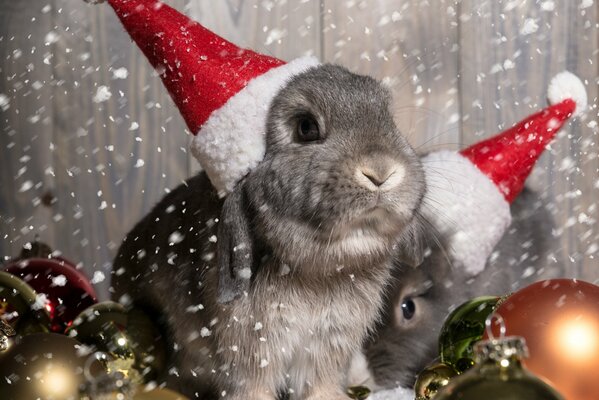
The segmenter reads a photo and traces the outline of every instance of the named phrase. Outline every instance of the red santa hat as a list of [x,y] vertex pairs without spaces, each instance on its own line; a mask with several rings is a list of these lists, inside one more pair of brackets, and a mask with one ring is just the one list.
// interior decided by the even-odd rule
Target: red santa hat
[[[192,152],[221,196],[231,191],[237,182],[262,160],[265,152],[265,122],[270,103],[281,87],[292,77],[319,63],[315,57],[302,57],[287,63],[281,60],[238,47],[158,0],[107,0],[132,38],[160,74],[165,85],[194,136],[191,147]],[[87,0],[94,3],[104,2],[100,0]]]
[[489,256],[511,222],[510,204],[523,189],[525,181],[537,160],[567,119],[573,115],[580,115],[587,107],[587,96],[583,83],[572,73],[565,71],[555,76],[550,83],[548,91],[550,106],[516,124],[504,132],[475,144],[459,152],[441,151],[432,153],[423,158],[428,188],[423,209],[424,214],[444,236],[450,238],[449,249],[452,259],[473,275],[482,271]]

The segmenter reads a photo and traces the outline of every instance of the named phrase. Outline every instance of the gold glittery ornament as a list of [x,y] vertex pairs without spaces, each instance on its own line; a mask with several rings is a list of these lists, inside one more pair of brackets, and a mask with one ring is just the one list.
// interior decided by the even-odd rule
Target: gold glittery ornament
[[416,400],[429,400],[433,398],[441,388],[449,384],[450,380],[457,375],[457,372],[449,365],[442,363],[438,363],[428,367],[419,374],[414,387],[416,398]]

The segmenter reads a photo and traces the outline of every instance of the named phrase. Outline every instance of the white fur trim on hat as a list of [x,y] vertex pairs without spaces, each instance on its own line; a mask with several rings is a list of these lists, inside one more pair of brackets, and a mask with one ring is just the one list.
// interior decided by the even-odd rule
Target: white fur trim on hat
[[425,217],[432,222],[442,235],[449,239],[449,250],[452,261],[464,268],[469,273],[473,275],[480,273],[484,268],[488,258],[511,222],[510,206],[493,182],[466,158],[457,152],[447,151],[439,151],[427,155],[422,160],[425,170],[427,189],[422,208]]
[[241,179],[263,159],[265,152],[265,127],[268,110],[272,100],[290,78],[320,63],[315,57],[302,57],[268,71],[250,81],[247,86],[232,97],[220,108],[212,113],[193,140],[191,146],[192,153],[206,172],[212,183],[221,197],[232,191],[237,182]]
[[571,99],[577,104],[573,116],[579,116],[586,110],[588,102],[586,90],[582,81],[574,74],[568,71],[564,71],[554,76],[549,84],[547,97],[551,105],[556,104],[561,102],[566,99]]

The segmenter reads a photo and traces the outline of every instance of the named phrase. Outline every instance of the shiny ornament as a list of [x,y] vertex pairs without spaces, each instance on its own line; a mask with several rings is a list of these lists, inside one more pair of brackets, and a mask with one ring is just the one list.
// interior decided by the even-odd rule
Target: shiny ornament
[[[599,400],[599,381],[596,369],[599,364],[599,286],[582,281],[569,279],[554,279],[535,283],[511,295],[495,311],[504,319],[508,335],[517,335],[525,338],[530,351],[530,357],[523,362],[527,368],[534,373],[545,378],[568,400]],[[495,334],[498,327],[494,327]]]
[[51,330],[55,332],[64,332],[65,329],[79,313],[96,302],[96,294],[91,284],[84,274],[63,260],[50,258],[29,258],[10,263],[4,270],[23,280],[35,290],[38,295],[43,297],[46,302],[45,306],[51,316]]
[[454,379],[437,393],[433,400],[555,400],[564,400],[561,396],[549,385],[522,367],[522,359],[528,355],[524,338],[512,336],[478,342],[474,347],[476,365],[468,371]]
[[5,322],[18,334],[26,334],[38,332],[48,332],[50,325],[50,318],[43,301],[30,286],[17,277],[9,273],[0,271],[0,319]]
[[473,366],[473,345],[481,339],[485,331],[485,322],[487,318],[494,310],[500,299],[499,297],[491,296],[483,296],[475,298],[464,303],[454,310],[445,321],[440,333],[439,344],[439,351],[442,363],[450,365],[460,374]]
[[414,388],[416,400],[429,400],[433,399],[440,389],[448,384],[453,377],[457,376],[457,372],[449,365],[443,363],[439,363],[428,367],[418,375]]
[[108,301],[93,305],[81,313],[67,330],[66,334],[83,343],[93,346],[96,350],[108,353],[116,359],[109,366],[123,373],[138,384],[137,380],[149,381],[153,379],[165,368],[166,358],[166,348],[165,343],[158,329],[150,317],[140,309],[134,308],[127,310],[119,303]]
[[346,392],[349,397],[350,398],[356,400],[363,400],[367,399],[370,395],[371,394],[371,390],[367,387],[363,386],[353,386],[348,388]]
[[0,320],[0,351],[4,351],[8,349],[9,345],[9,338],[16,336],[16,331],[9,325],[1,319]]
[[[89,350],[75,340],[64,335],[52,333],[36,333],[17,338],[12,346],[7,350],[0,353],[0,397],[4,400],[20,400],[31,399],[58,400],[79,399],[79,391],[85,380],[83,373],[86,360],[89,354]],[[91,367],[97,371],[104,368],[99,364],[95,364]]]
[[168,389],[162,389],[158,388],[160,389],[155,389],[147,391],[138,391],[133,398],[133,400],[188,400],[188,398],[180,394]]

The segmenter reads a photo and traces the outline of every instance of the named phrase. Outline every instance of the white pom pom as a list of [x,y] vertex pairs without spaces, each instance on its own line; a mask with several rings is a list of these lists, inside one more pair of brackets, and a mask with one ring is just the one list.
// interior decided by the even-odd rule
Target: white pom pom
[[572,99],[577,105],[573,116],[579,116],[584,112],[587,106],[587,94],[583,82],[574,74],[568,71],[564,71],[554,76],[549,84],[548,93],[548,99],[551,105],[561,102],[566,99]]

